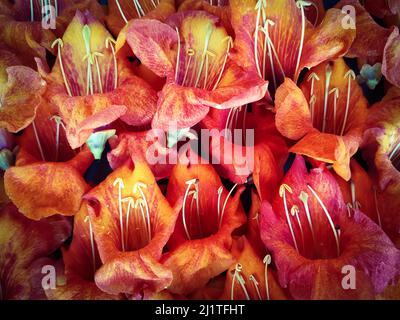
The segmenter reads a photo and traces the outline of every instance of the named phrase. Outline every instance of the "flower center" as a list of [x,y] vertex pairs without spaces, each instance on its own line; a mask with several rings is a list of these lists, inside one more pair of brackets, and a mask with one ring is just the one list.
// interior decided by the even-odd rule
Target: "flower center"
[[205,238],[217,232],[222,226],[225,213],[228,202],[237,186],[237,183],[231,188],[227,196],[223,199],[222,193],[224,189],[221,185],[217,192],[217,211],[215,223],[211,223],[209,219],[205,216],[200,204],[199,193],[200,189],[199,187],[200,183],[198,179],[191,179],[186,182],[187,185],[183,201],[182,212],[182,219],[184,231],[188,240],[199,239]]
[[[263,300],[263,294],[260,289],[259,285],[259,281],[254,274],[250,274],[248,278],[249,281],[253,286],[257,295],[254,297],[250,294],[250,290],[242,273],[243,271],[243,266],[239,263],[237,263],[234,270],[232,270],[232,280],[230,294],[230,299],[233,300],[235,299],[235,285],[239,284],[241,289],[247,300],[257,299],[259,300]],[[268,278],[268,267],[272,261],[271,257],[268,253],[263,260],[263,264],[265,265],[264,272],[265,296],[266,300],[270,300],[270,296]]]
[[124,185],[121,179],[116,179],[113,186],[118,187],[118,200],[119,220],[120,234],[121,248],[122,252],[139,250],[149,244],[152,238],[152,229],[150,217],[150,209],[145,195],[143,190],[148,186],[140,182],[136,183],[133,188],[133,194],[136,197],[130,197],[132,196],[122,198],[122,190],[124,189]]
[[[336,257],[340,256],[340,228],[335,225],[327,208],[317,192],[309,185],[307,184],[308,192],[302,191],[297,198],[301,201],[302,207],[293,204],[289,211],[287,196],[288,194],[292,195],[293,191],[291,187],[285,184],[282,184],[279,190],[279,194],[282,199],[286,219],[294,247],[299,254],[309,258],[326,258],[331,255],[328,248],[324,247],[323,242],[317,238],[316,230],[321,229],[314,225],[314,220],[321,221],[315,217],[313,219],[310,205],[310,195],[314,198],[312,203],[317,203],[321,209],[329,225],[335,241],[336,251]],[[306,241],[306,238],[311,240],[313,242]],[[305,219],[302,216],[304,213]]]
[[175,70],[175,82],[179,85],[187,87],[193,87],[208,90],[215,90],[218,86],[222,78],[227,62],[229,52],[233,45],[232,37],[228,36],[223,28],[217,27],[210,21],[201,17],[196,17],[183,22],[180,28],[175,28],[178,39],[178,46]]
[[[105,38],[104,45],[94,44],[102,50],[96,51],[92,49],[93,42],[91,29],[86,23],[81,30],[82,41],[84,45],[85,54],[81,58],[82,63],[87,65],[84,79],[81,81],[76,69],[79,68],[70,58],[63,60],[63,52],[64,44],[62,39],[58,39],[53,42],[52,47],[58,46],[58,64],[66,90],[69,96],[77,96],[99,94],[111,91],[116,89],[118,84],[118,68],[115,50],[115,40],[110,37]],[[69,56],[74,48],[69,45],[65,56]],[[111,64],[113,66],[108,68]]]
[[[324,133],[328,133],[343,136],[349,129],[349,120],[352,84],[356,77],[354,71],[350,70],[343,76],[347,81],[347,88],[345,92],[339,92],[339,89],[335,87],[332,88],[331,82],[333,75],[332,65],[328,63],[325,70],[324,85],[324,93],[322,103],[317,97],[314,90],[316,82],[321,81],[320,76],[315,73],[311,73],[307,80],[310,84],[310,97],[309,104],[311,117],[314,127]],[[317,103],[321,103],[322,108],[317,108]]]
[[[267,0],[258,0],[255,9],[257,13],[256,18],[256,23],[254,35],[254,58],[257,71],[260,77],[266,80],[272,80],[273,90],[275,91],[282,80],[286,77],[285,72],[275,46],[270,36],[270,28],[275,26],[275,22],[271,20],[267,17]],[[296,4],[301,13],[301,19],[302,23],[300,40],[297,57],[296,66],[294,72],[294,76],[296,76],[299,70],[302,54],[304,42],[306,25],[305,8],[311,5],[309,2],[297,0]],[[269,79],[271,75],[273,79]],[[270,72],[267,71],[269,67]]]

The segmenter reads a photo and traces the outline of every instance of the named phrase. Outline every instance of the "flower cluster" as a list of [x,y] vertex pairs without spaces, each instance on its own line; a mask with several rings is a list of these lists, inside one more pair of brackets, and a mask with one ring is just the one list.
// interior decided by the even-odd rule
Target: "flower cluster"
[[93,0],[14,0],[0,3],[0,299],[205,299],[248,300],[292,299],[400,299],[400,1],[342,0],[329,9],[319,0],[109,0],[105,5]]

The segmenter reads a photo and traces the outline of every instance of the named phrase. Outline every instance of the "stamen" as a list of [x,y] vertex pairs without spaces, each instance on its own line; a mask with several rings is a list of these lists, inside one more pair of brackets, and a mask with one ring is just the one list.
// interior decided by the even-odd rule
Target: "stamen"
[[307,219],[311,233],[314,246],[314,248],[316,244],[316,240],[315,236],[310,212],[308,204],[308,199],[309,195],[305,192],[303,190],[300,194],[299,198],[302,202],[304,207]]
[[317,100],[315,95],[312,95],[310,99],[310,110],[312,123],[314,124],[314,119],[315,109],[315,105]]
[[295,204],[293,207],[292,205],[291,212],[292,216],[295,217],[298,223],[301,235],[302,242],[303,248],[304,250],[305,246],[305,241],[304,234],[300,219],[298,213],[299,213],[299,209]]
[[352,218],[352,213],[353,207],[351,203],[347,203],[346,206],[347,211],[348,213],[348,217],[351,218]]
[[100,69],[97,57],[98,56],[103,55],[99,53],[94,53],[94,59],[96,67],[96,71],[97,71],[99,87],[100,93],[103,93],[102,81]]
[[115,51],[113,44],[115,45],[116,43],[116,41],[110,37],[108,37],[105,42],[105,45],[107,49],[110,47],[112,52],[113,57],[114,71],[114,89],[116,89],[118,85],[118,68],[116,56]]
[[219,228],[221,228],[222,223],[224,215],[225,210],[228,200],[231,196],[231,195],[237,186],[239,184],[235,184],[231,189],[228,194],[224,202],[222,210],[220,219],[219,224]]
[[279,189],[279,194],[281,198],[283,198],[284,207],[285,211],[286,217],[290,231],[297,253],[299,253],[298,245],[297,244],[290,218],[287,205],[286,194],[286,190],[290,193],[292,193],[292,189],[286,184],[282,184]]
[[143,200],[139,203],[141,207],[143,203],[145,205],[146,213],[146,219],[144,220],[147,226],[148,239],[149,243],[152,238],[151,225],[150,216],[150,212],[149,207],[147,202],[146,197],[142,189],[143,188],[147,189],[147,185],[143,183],[139,182],[136,182],[133,188],[133,193],[136,194],[138,190],[142,199]]
[[[272,51],[271,41],[269,39],[269,28],[268,30],[269,25],[273,25],[274,23],[270,20],[266,20],[264,24],[264,26],[263,31],[265,35],[264,48],[264,57],[266,57],[265,54],[266,47],[268,47],[268,54],[270,61],[271,70],[273,78],[274,90],[276,90],[277,86],[277,82],[275,72],[275,68],[273,60]],[[263,76],[264,80],[266,75],[265,67]],[[265,59],[264,61],[264,67],[265,65]]]
[[269,286],[268,279],[268,265],[270,265],[272,261],[272,259],[271,255],[268,254],[264,257],[263,262],[265,266],[264,272],[265,282],[265,287],[267,300],[270,300]]
[[63,64],[62,60],[61,49],[63,46],[63,42],[61,38],[57,39],[52,43],[51,48],[55,48],[54,47],[57,43],[58,49],[58,58],[63,79],[65,87],[69,96],[72,97],[72,95],[70,87],[67,80]]
[[[270,37],[269,38],[269,33],[267,34],[268,38],[268,42],[270,43],[272,51],[276,59],[281,72],[283,77],[285,78],[286,77],[285,72],[282,65],[278,55],[276,51],[275,47]],[[273,26],[276,24],[273,21],[268,19],[267,21],[269,25]]]
[[224,38],[222,42],[228,41],[227,42],[227,47],[226,52],[222,66],[219,75],[215,84],[214,85],[213,90],[215,90],[219,84],[220,81],[225,70],[226,65],[230,50],[233,46],[233,41],[231,37],[229,36],[225,38]]
[[329,93],[329,95],[334,94],[334,98],[333,115],[334,120],[333,123],[333,133],[336,134],[336,127],[337,109],[337,101],[339,97],[339,89],[337,88],[333,88]]
[[129,234],[129,225],[130,213],[132,208],[136,208],[136,204],[133,198],[132,197],[122,199],[123,202],[128,202],[128,205],[126,215],[125,234],[125,244],[126,248],[128,248]]
[[89,223],[90,244],[91,246],[92,263],[93,267],[93,275],[95,274],[96,270],[96,263],[95,250],[94,237],[91,220],[89,216],[86,216],[85,220],[84,221]]
[[60,132],[60,128],[62,121],[61,117],[54,115],[56,116],[51,117],[50,119],[55,121],[56,125],[56,155],[55,159],[56,163],[58,161],[59,153],[59,144]]
[[35,123],[34,119],[32,122],[32,126],[35,138],[40,154],[43,161],[46,161],[42,147],[40,140]]
[[354,80],[356,79],[356,76],[353,70],[350,69],[345,75],[345,76],[343,77],[348,78],[348,82],[347,97],[345,113],[342,127],[340,136],[341,135],[342,137],[344,133],[346,127],[349,110],[350,105],[351,89],[351,80],[355,81]]
[[34,20],[34,7],[33,0],[30,0],[30,17],[32,23]]
[[320,79],[316,73],[314,72],[312,73],[311,73],[307,80],[307,82],[310,82],[311,80],[310,96],[311,97],[313,97],[314,93],[314,85],[315,81],[320,81]]
[[319,196],[315,191],[310,185],[307,185],[310,190],[313,194],[319,203],[323,210],[328,220],[333,232],[335,238],[337,250],[337,255],[340,256],[340,245],[338,236],[336,231],[335,226],[329,213],[327,209]]
[[196,81],[194,86],[197,87],[199,83],[201,75],[203,71],[205,59],[208,51],[209,42],[211,38],[212,32],[213,34],[213,29],[211,23],[207,25],[209,26],[208,27],[206,33],[204,46],[200,64],[198,72]]
[[138,0],[133,0],[133,2],[135,6],[139,18],[145,16],[145,14]]
[[350,182],[351,195],[352,201],[352,206],[354,210],[359,210],[361,206],[359,202],[357,201],[356,196],[356,191],[354,182],[351,179]]
[[198,181],[198,179],[192,179],[187,181],[186,182],[187,187],[186,189],[183,201],[182,212],[182,216],[183,226],[188,240],[191,240],[190,234],[187,226],[186,221],[185,211],[186,203],[190,189],[191,189],[192,185],[196,184]]
[[57,18],[58,14],[58,0],[54,0],[55,11],[55,15]]
[[326,71],[325,76],[326,77],[325,84],[324,102],[323,117],[322,132],[325,132],[326,126],[327,117],[327,113],[329,94],[329,89],[332,73],[332,69],[330,64],[328,63],[326,67]]
[[187,77],[192,61],[193,57],[195,54],[195,53],[194,49],[190,48],[189,48],[186,53],[189,57],[189,59],[186,68],[184,76],[182,83],[182,86],[185,86],[186,81]]
[[304,42],[305,33],[306,19],[304,9],[304,7],[309,6],[310,6],[310,2],[304,1],[297,1],[296,4],[299,9],[300,9],[302,18],[302,24],[301,35],[300,44],[299,48],[298,57],[295,70],[295,75],[296,77],[300,64],[300,62],[302,54]]
[[120,222],[121,242],[121,246],[123,253],[125,250],[124,231],[123,221],[123,217],[122,198],[122,189],[124,189],[124,184],[122,179],[121,178],[118,178],[114,181],[113,185],[114,187],[118,185],[118,198],[119,218]]
[[245,282],[241,274],[240,273],[242,270],[242,265],[239,263],[237,263],[235,269],[234,274],[232,279],[231,294],[231,300],[234,300],[234,289],[235,279],[237,280],[241,287],[245,295],[247,300],[250,300],[250,297],[247,291],[245,284]]
[[382,228],[381,218],[380,214],[378,201],[377,196],[377,190],[376,186],[373,187],[374,193],[374,197],[376,212],[378,220],[378,223],[381,228]]
[[223,188],[223,186],[219,187],[219,188],[217,192],[218,192],[217,209],[218,222],[219,220],[220,222],[220,217],[221,211],[220,213],[221,208],[220,207],[221,199]]
[[128,22],[128,21],[123,11],[119,2],[119,0],[115,0],[119,11],[123,20],[124,20],[125,24],[129,23]]
[[391,152],[389,156],[389,160],[393,160],[393,158],[400,149],[400,142],[397,143],[397,144]]
[[263,77],[262,73],[261,73],[259,60],[258,53],[258,40],[260,24],[261,15],[261,11],[265,11],[266,5],[266,0],[258,0],[256,6],[255,5],[255,10],[257,10],[256,25],[255,33],[254,38],[254,54],[256,66],[260,77]]
[[178,48],[176,64],[175,71],[175,81],[177,84],[178,80],[179,68],[180,64],[180,60],[181,42],[180,35],[179,31],[177,27],[175,27],[175,29],[177,34],[178,40]]
[[257,280],[254,275],[250,275],[249,278],[249,279],[253,284],[254,286],[259,300],[262,300],[261,294],[259,288],[259,284]]

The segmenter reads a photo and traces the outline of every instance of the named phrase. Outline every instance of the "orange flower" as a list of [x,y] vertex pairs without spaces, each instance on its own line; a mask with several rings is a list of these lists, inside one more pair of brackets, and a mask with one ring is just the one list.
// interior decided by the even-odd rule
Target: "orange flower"
[[309,71],[299,88],[289,79],[285,79],[285,81],[277,90],[275,103],[276,113],[276,124],[279,131],[286,137],[293,140],[300,140],[289,150],[295,153],[304,155],[317,160],[332,164],[337,174],[348,181],[351,175],[349,166],[350,158],[357,152],[364,131],[367,114],[367,102],[362,93],[361,89],[355,80],[355,75],[346,65],[342,59],[331,62],[324,63]]
[[88,193],[85,197],[89,202],[88,209],[95,239],[103,266],[95,273],[95,282],[100,289],[110,294],[126,293],[133,298],[143,297],[145,289],[151,292],[160,292],[172,282],[172,275],[170,269],[159,262],[164,247],[173,231],[178,211],[171,208],[167,201],[163,196],[148,166],[143,162],[137,162],[133,170],[127,166],[121,167],[108,176],[106,180]]
[[[282,287],[287,287],[294,299],[372,299],[375,295],[381,293],[399,275],[400,253],[387,236],[378,226],[360,211],[356,209],[350,218],[343,200],[339,186],[334,177],[322,167],[307,171],[304,159],[298,156],[282,182],[281,188],[271,204],[264,202],[262,206],[260,222],[261,238],[270,252],[278,270],[279,280]],[[343,271],[348,268],[354,268],[356,284],[356,289],[347,291],[343,285]]]
[[86,148],[76,154],[69,146],[66,137],[63,123],[52,106],[43,98],[36,112],[35,119],[19,138],[19,150],[16,161],[16,166],[9,168],[5,174],[5,187],[6,193],[24,215],[35,220],[56,214],[73,216],[80,208],[83,195],[90,189],[83,177],[84,174],[93,161],[93,154]]
[[267,80],[271,83],[270,89],[273,94],[286,77],[296,82],[301,71],[305,68],[311,68],[327,60],[336,59],[345,55],[353,42],[355,35],[355,30],[342,28],[342,21],[345,16],[339,9],[331,9],[327,11],[323,20],[318,26],[314,27],[306,20],[306,8],[311,4],[305,1],[281,0],[245,0],[230,0],[232,12],[232,24],[236,33],[235,46],[236,50],[235,59],[240,65],[253,72],[257,73],[260,78]]
[[286,296],[276,279],[276,273],[272,268],[270,255],[266,255],[263,260],[258,256],[246,238],[242,236],[233,242],[232,253],[235,258],[235,262],[228,270],[226,277],[225,289],[221,299],[226,300],[285,300]]
[[82,10],[89,9],[96,17],[100,18],[104,15],[101,7],[96,0],[58,0],[48,3],[54,7],[55,21],[55,29],[44,28],[41,22],[49,22],[51,17],[45,16],[49,19],[42,19],[42,12],[46,12],[42,1],[37,1],[15,0],[17,1],[7,2],[4,6],[0,7],[0,38],[3,44],[10,48],[20,59],[26,65],[32,67],[37,66],[34,59],[38,57],[43,63],[46,62],[46,50],[53,51],[51,45],[56,36],[60,36],[64,33],[65,29],[75,14],[76,10]]
[[168,243],[169,250],[163,258],[163,265],[172,270],[173,279],[168,289],[171,293],[187,294],[205,286],[208,281],[228,269],[233,262],[233,257],[230,251],[232,243],[232,233],[245,223],[245,215],[240,203],[240,195],[243,189],[239,189],[232,199],[231,195],[235,188],[234,186],[229,193],[223,186],[219,177],[210,165],[192,164],[188,165],[178,164],[174,168],[170,178],[167,190],[167,199],[172,204],[183,198],[182,209],[173,233]]
[[66,125],[68,141],[73,149],[77,148],[84,144],[94,130],[103,126],[107,125],[120,118],[129,125],[136,126],[144,125],[151,122],[156,106],[156,92],[143,80],[134,75],[127,61],[119,58],[113,46],[114,40],[102,24],[94,19],[89,12],[82,13],[78,11],[61,39],[57,40],[58,50],[58,59],[51,73],[45,76],[52,96],[51,101],[59,108],[60,114]]
[[[256,187],[261,198],[265,200],[270,199],[272,194],[283,174],[283,167],[288,155],[288,150],[285,142],[279,134],[275,126],[273,114],[265,108],[256,104],[232,108],[231,110],[220,110],[212,109],[201,123],[202,127],[210,130],[210,156],[213,160],[218,173],[223,177],[229,179],[233,182],[241,184],[245,183],[250,175]],[[215,130],[219,130],[216,135],[211,133]]]
[[35,285],[38,279],[34,276],[39,274],[43,277],[40,269],[48,256],[56,251],[69,236],[72,228],[65,218],[61,217],[54,217],[40,221],[33,221],[23,216],[14,205],[10,204],[3,207],[0,214],[0,232],[1,236],[0,243],[0,300],[44,299],[44,294],[43,289],[39,286]]
[[110,295],[103,292],[97,287],[94,281],[95,274],[101,263],[96,243],[94,238],[92,222],[87,209],[87,203],[84,202],[80,210],[74,217],[74,225],[72,241],[68,249],[62,249],[65,274],[64,276],[64,283],[60,284],[54,289],[46,290],[47,298],[53,300],[74,300],[117,299],[120,297]]
[[42,99],[41,96],[45,89],[45,82],[41,79],[39,74],[29,67],[21,66],[19,60],[14,54],[9,51],[0,49],[0,97],[1,101],[0,118],[0,126],[13,133],[18,132],[26,127],[31,123],[35,116],[36,110]]
[[211,107],[218,109],[228,109],[258,100],[265,96],[268,83],[256,77],[253,73],[245,72],[240,68],[229,58],[232,45],[232,39],[220,24],[219,18],[202,11],[190,11],[186,12],[180,12],[169,17],[167,23],[149,19],[135,20],[129,25],[126,34],[127,41],[134,53],[142,63],[160,77],[166,77],[167,81],[159,95],[156,113],[151,126],[156,129],[168,130],[171,123],[175,122],[179,129],[192,127],[206,116]]

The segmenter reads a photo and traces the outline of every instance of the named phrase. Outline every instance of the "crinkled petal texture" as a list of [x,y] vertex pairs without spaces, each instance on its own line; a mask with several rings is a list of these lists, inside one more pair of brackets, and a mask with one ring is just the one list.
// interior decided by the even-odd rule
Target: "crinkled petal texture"
[[37,57],[44,62],[46,61],[46,48],[50,49],[51,43],[55,40],[55,36],[50,29],[44,29],[41,24],[41,22],[35,22],[15,21],[11,16],[0,13],[0,37],[2,45],[15,53],[24,65],[34,68],[36,65],[35,58]]
[[103,266],[96,272],[95,281],[100,289],[110,294],[126,293],[135,296],[142,295],[144,289],[154,292],[159,292],[169,285],[172,279],[171,271],[159,262],[164,247],[173,231],[178,212],[172,208],[162,194],[148,166],[143,162],[137,162],[133,170],[128,166],[124,166],[116,170],[103,182],[85,196],[89,203],[89,213],[95,238]]
[[[235,259],[234,263],[227,272],[225,286],[223,295],[219,298],[223,300],[246,300],[247,296],[252,300],[285,300],[286,296],[276,279],[278,275],[271,268],[267,269],[267,279],[265,279],[265,266],[261,258],[256,253],[247,239],[244,236],[233,241],[232,252]],[[238,268],[238,264],[241,269],[239,274],[245,279],[244,290],[240,285],[235,276],[235,270]],[[266,284],[268,284],[268,289],[266,288]]]
[[275,105],[276,111],[276,124],[279,131],[288,138],[294,140],[300,140],[289,150],[295,153],[304,155],[317,160],[333,164],[335,170],[344,180],[349,180],[351,175],[349,165],[350,159],[357,151],[365,129],[368,104],[357,82],[343,60],[339,59],[333,62],[324,63],[313,69],[307,74],[299,89],[290,79],[285,79],[285,81],[277,90]]
[[0,84],[0,97],[1,101],[0,116],[0,126],[14,133],[26,128],[33,120],[35,116],[36,110],[42,99],[41,95],[44,91],[45,87],[45,82],[41,79],[39,74],[32,69],[28,67],[17,65],[17,60],[13,59],[12,54],[2,50],[0,54],[0,69],[2,74]]
[[379,182],[379,186],[381,190],[389,190],[392,194],[400,191],[400,128],[400,98],[393,99],[385,100],[374,105],[370,110],[367,123],[367,128],[363,144],[364,150],[363,154],[369,162],[370,166],[377,175]]
[[150,69],[160,77],[167,77],[167,82],[159,96],[157,111],[152,123],[153,128],[167,130],[170,123],[176,121],[178,128],[185,128],[193,126],[203,119],[208,112],[210,107],[221,109],[226,109],[259,100],[265,96],[267,89],[267,83],[259,78],[255,73],[245,72],[230,59],[229,52],[232,46],[232,40],[223,27],[219,26],[219,18],[202,11],[189,11],[175,14],[170,17],[166,24],[153,20],[136,20],[129,25],[126,36],[128,42],[136,56]]
[[[274,0],[266,2],[266,8],[261,1],[257,5],[257,0],[250,0],[244,1],[234,0],[230,2],[232,13],[232,24],[236,33],[235,45],[237,56],[235,60],[241,65],[252,71],[258,71],[259,75],[274,85],[273,91],[287,77],[296,81],[301,70],[306,67],[310,68],[330,59],[336,59],[345,55],[354,40],[355,30],[342,28],[341,22],[345,16],[339,9],[331,9],[327,11],[322,22],[314,28],[306,19],[302,19],[302,10],[297,6],[295,1],[287,0]],[[266,33],[270,41],[265,38]],[[265,20],[262,19],[265,14]],[[264,31],[260,30],[265,27]]]
[[156,180],[164,179],[170,176],[173,166],[173,159],[177,159],[177,150],[167,148],[166,135],[161,131],[152,129],[154,130],[135,132],[127,132],[119,134],[117,140],[110,142],[112,150],[107,156],[110,165],[114,170],[126,164],[139,162],[142,161],[146,161],[150,167],[152,172],[154,175]]
[[40,221],[33,221],[25,217],[18,210],[14,205],[10,204],[2,208],[0,215],[0,282],[1,282],[0,295],[3,299],[14,299],[21,300],[40,296],[34,289],[34,275],[37,271],[35,262],[42,258],[47,257],[59,248],[62,244],[70,235],[71,227],[68,221],[62,217],[54,217]]
[[384,51],[383,61],[382,66],[382,72],[383,74],[389,82],[398,87],[400,87],[400,78],[399,73],[395,71],[400,69],[400,39],[399,28],[395,27],[395,28],[388,38]]
[[75,154],[69,147],[64,130],[57,122],[53,108],[48,103],[42,102],[38,108],[34,124],[29,126],[19,138],[20,149],[16,159],[16,165],[7,170],[4,177],[6,193],[23,214],[31,219],[38,220],[45,217],[57,214],[72,216],[80,209],[83,195],[90,189],[83,176],[93,161],[93,154],[86,148]]
[[[400,259],[400,253],[382,230],[360,211],[356,210],[352,217],[348,217],[346,208],[339,187],[334,178],[330,173],[321,168],[312,170],[308,173],[304,161],[301,157],[297,157],[285,178],[280,192],[275,198],[272,205],[265,201],[262,206],[260,226],[262,239],[267,248],[272,252],[272,256],[278,271],[280,285],[288,289],[294,299],[370,299],[382,291],[398,276]],[[356,281],[356,289],[347,291],[343,271],[347,274],[352,271]],[[296,212],[293,207],[297,209],[297,216],[292,216],[288,211]],[[303,239],[299,227],[300,223],[303,227]]]
[[233,182],[241,184],[245,183],[250,175],[251,175],[259,193],[264,199],[268,199],[277,187],[278,181],[282,178],[283,172],[281,169],[288,155],[288,150],[285,142],[280,136],[276,129],[273,114],[262,107],[257,105],[252,106],[244,106],[230,110],[220,110],[212,109],[201,123],[203,128],[210,130],[210,158],[221,176],[227,178]]
[[126,24],[133,19],[142,18],[164,21],[172,14],[175,12],[175,0],[165,0],[157,1],[158,4],[150,0],[138,0],[139,6],[133,1],[125,0],[110,0],[108,3],[109,12],[106,18],[106,22],[108,27],[116,37]]
[[[174,203],[184,197],[181,213],[178,218],[175,230],[168,243],[169,251],[163,258],[163,264],[172,270],[173,280],[168,289],[171,293],[186,294],[205,286],[207,282],[228,269],[233,262],[233,258],[230,251],[232,243],[232,233],[245,222],[245,215],[240,203],[240,195],[243,190],[239,189],[232,199],[223,186],[220,179],[211,165],[193,164],[187,165],[179,164],[173,169],[167,189],[167,198],[170,203]],[[193,193],[196,187],[199,192]],[[218,196],[220,188],[220,199]]]
[[138,126],[150,123],[155,112],[157,95],[150,85],[135,75],[127,62],[115,55],[111,36],[102,24],[94,19],[88,12],[82,13],[78,11],[62,37],[62,44],[58,49],[58,59],[56,64],[48,78],[51,87],[52,95],[51,101],[57,106],[66,125],[68,140],[73,149],[77,148],[84,144],[90,135],[95,129],[107,125],[120,118],[129,125]]
[[55,289],[46,290],[47,298],[53,300],[76,300],[117,299],[119,296],[110,295],[103,292],[97,287],[94,281],[95,272],[101,265],[101,261],[98,252],[97,246],[93,238],[93,234],[91,228],[91,223],[86,203],[83,203],[80,210],[74,217],[74,227],[72,241],[68,249],[63,249],[63,257],[65,276],[65,280],[63,284],[59,284]]
[[341,0],[336,6],[336,8],[341,9],[347,6],[352,6],[355,10],[356,14],[355,21],[347,20],[346,23],[355,23],[356,36],[354,41],[346,56],[354,58],[356,57],[365,59],[372,64],[382,61],[382,58],[385,45],[392,30],[383,27],[376,23],[365,8],[356,0]]

